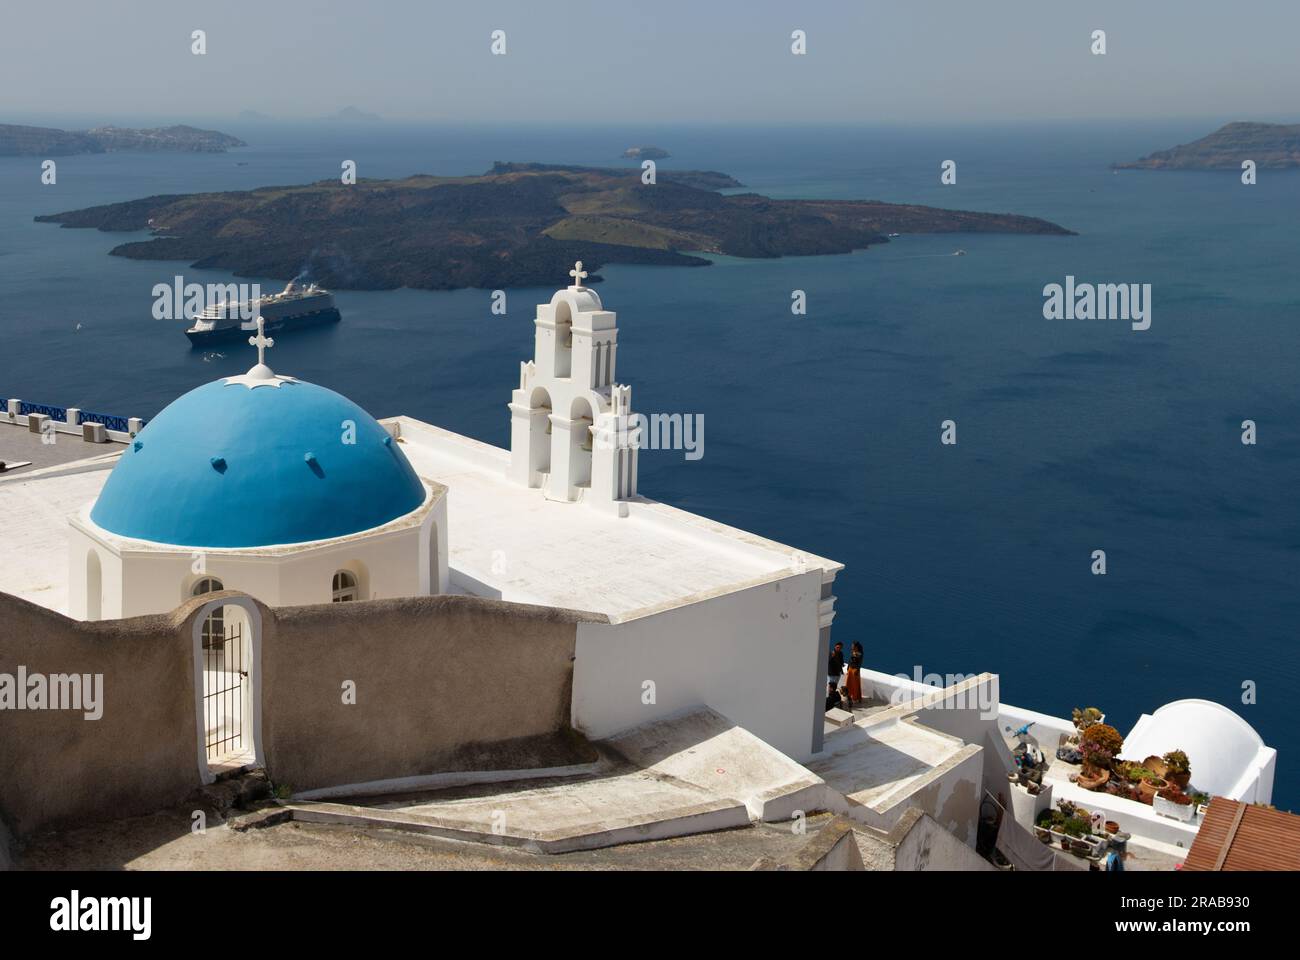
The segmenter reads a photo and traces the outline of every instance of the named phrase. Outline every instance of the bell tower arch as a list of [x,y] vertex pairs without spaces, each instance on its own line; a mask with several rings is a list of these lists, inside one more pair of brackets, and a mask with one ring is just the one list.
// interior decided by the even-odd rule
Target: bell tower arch
[[636,449],[640,439],[631,410],[631,387],[616,383],[617,334],[616,313],[606,310],[596,292],[582,283],[588,275],[580,260],[569,273],[574,283],[556,292],[548,304],[539,304],[536,309],[533,359],[521,363],[519,384],[508,406],[511,412],[511,454],[509,477],[522,485],[539,489],[548,499],[593,504],[626,516],[628,502],[636,498]]

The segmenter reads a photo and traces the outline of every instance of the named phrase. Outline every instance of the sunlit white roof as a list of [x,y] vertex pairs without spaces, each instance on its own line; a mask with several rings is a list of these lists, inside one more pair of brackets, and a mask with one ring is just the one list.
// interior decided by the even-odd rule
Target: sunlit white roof
[[1172,750],[1181,749],[1189,756],[1192,786],[1206,793],[1240,799],[1257,800],[1251,793],[1251,784],[1267,773],[1267,789],[1271,792],[1272,761],[1276,754],[1241,716],[1225,706],[1204,699],[1185,699],[1166,704],[1150,715],[1143,715],[1126,738],[1122,754],[1124,758],[1140,761],[1150,755],[1162,756]]

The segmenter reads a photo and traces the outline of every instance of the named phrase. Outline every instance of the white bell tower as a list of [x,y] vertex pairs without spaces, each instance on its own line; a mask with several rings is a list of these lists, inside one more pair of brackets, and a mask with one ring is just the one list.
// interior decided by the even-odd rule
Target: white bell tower
[[574,284],[556,292],[549,303],[536,306],[534,359],[521,363],[519,388],[512,393],[510,478],[519,484],[540,489],[548,499],[591,504],[627,516],[628,502],[636,497],[639,432],[631,425],[631,387],[615,382],[617,343],[616,313],[604,310],[596,291],[582,285],[587,275],[580,260],[570,272]]

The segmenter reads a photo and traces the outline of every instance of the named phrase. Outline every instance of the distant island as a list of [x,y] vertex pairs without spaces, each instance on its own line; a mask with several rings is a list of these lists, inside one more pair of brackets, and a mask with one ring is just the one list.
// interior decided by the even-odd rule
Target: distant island
[[323,119],[357,123],[371,123],[380,122],[384,119],[377,114],[364,111],[354,106],[348,106]]
[[185,125],[146,129],[103,126],[84,131],[69,131],[53,128],[0,124],[0,156],[40,156],[44,157],[131,151],[144,152],[190,152],[221,153],[228,149],[248,146],[244,141],[226,134]]
[[1253,160],[1259,169],[1285,169],[1300,166],[1300,125],[1241,122],[1233,122],[1194,142],[1153,153],[1137,161],[1114,164],[1116,169],[1193,170],[1241,169],[1242,160]]
[[888,234],[967,232],[1068,235],[1073,232],[1042,219],[870,201],[775,200],[750,193],[723,196],[718,189],[743,186],[729,175],[710,171],[659,171],[656,185],[642,184],[639,170],[498,162],[485,175],[460,177],[413,176],[402,180],[361,180],[350,186],[336,180],[235,192],[156,196],[34,218],[66,227],[119,231],[152,230],[154,238],[119,244],[111,254],[140,260],[182,260],[247,276],[290,279],[307,267],[317,281],[335,288],[369,289],[543,286],[564,279],[574,260],[582,259],[592,271],[608,263],[708,265],[698,252],[752,258],[843,253],[888,241]]
[[646,160],[647,159],[656,160],[669,158],[671,155],[668,151],[656,146],[645,145],[630,147],[621,155],[626,159]]
[[[348,106],[328,115],[308,118],[295,117],[288,122],[299,123],[368,123],[372,124],[383,122],[383,118],[376,114],[364,111],[354,106]],[[240,123],[255,124],[282,123],[284,120],[253,109],[244,109],[239,113],[237,118]]]

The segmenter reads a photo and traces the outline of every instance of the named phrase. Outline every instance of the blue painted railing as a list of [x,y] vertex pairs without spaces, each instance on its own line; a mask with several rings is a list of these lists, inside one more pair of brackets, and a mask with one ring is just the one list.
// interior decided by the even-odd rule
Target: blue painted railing
[[24,401],[20,403],[19,415],[42,414],[47,415],[52,419],[60,421],[67,421],[67,412],[66,408],[42,404],[29,403]]
[[[82,410],[80,414],[80,421],[102,423],[107,430],[125,433],[130,433],[129,418],[103,414]],[[20,401],[18,415],[43,414],[58,422],[67,423],[67,408],[50,405]],[[149,421],[141,420],[142,426]],[[0,413],[4,412],[0,407]]]
[[81,411],[81,419],[83,423],[88,421],[93,422],[103,423],[107,430],[123,432],[129,432],[128,418],[94,413],[86,411]]

